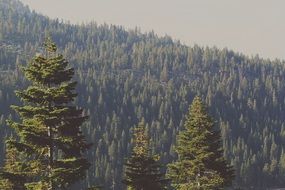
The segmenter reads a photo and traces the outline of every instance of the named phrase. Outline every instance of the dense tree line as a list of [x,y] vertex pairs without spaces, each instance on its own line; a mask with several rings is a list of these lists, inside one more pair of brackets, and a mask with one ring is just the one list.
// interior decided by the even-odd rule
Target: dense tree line
[[[80,92],[75,103],[86,110],[86,115],[90,115],[90,119],[82,126],[88,142],[93,142],[94,146],[89,150],[87,154],[92,166],[89,170],[86,181],[82,182],[82,187],[100,184],[109,189],[113,188],[120,189],[125,155],[131,155],[131,131],[140,121],[144,120],[153,145],[153,153],[160,155],[162,164],[169,163],[177,158],[174,148],[178,131],[183,128],[184,116],[195,95],[199,95],[205,100],[211,115],[216,119],[216,123],[220,128],[223,140],[224,155],[236,170],[234,185],[246,188],[252,186],[258,189],[269,187],[284,186],[285,162],[284,144],[285,140],[285,124],[284,120],[285,104],[285,67],[283,61],[262,59],[257,56],[249,57],[231,51],[226,49],[220,50],[216,48],[202,48],[198,46],[188,47],[168,37],[158,37],[152,32],[143,34],[138,29],[129,31],[117,26],[101,25],[94,23],[74,25],[57,20],[52,20],[29,10],[16,0],[0,0],[0,137],[2,142],[12,134],[4,121],[9,118],[17,118],[16,114],[8,107],[12,104],[22,105],[14,94],[14,89],[24,89],[29,83],[24,79],[18,67],[24,65],[34,54],[43,52],[41,48],[45,34],[49,33],[59,46],[61,52],[75,69],[75,79],[79,82],[76,90]],[[4,147],[1,142],[1,163],[3,163]]]

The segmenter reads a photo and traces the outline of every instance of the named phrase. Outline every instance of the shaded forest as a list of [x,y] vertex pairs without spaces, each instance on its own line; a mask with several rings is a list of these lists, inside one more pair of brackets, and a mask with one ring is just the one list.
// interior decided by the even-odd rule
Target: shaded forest
[[285,186],[285,154],[284,150],[285,134],[285,66],[283,61],[262,59],[257,56],[250,57],[225,49],[221,49],[195,46],[189,47],[168,37],[158,37],[154,32],[146,33],[141,33],[138,29],[127,31],[122,27],[109,25],[98,25],[94,22],[89,24],[75,25],[51,19],[31,11],[16,0],[0,0],[0,138],[2,142],[0,146],[0,159],[3,164],[4,152],[4,140],[11,135],[12,131],[6,126],[5,119],[10,118],[17,118],[16,114],[10,108],[10,104],[20,104],[14,93],[14,89],[24,89],[28,84],[19,68],[36,53],[40,53],[44,37],[50,34],[61,52],[75,69],[75,79],[79,82],[77,87],[78,97],[75,103],[85,111],[90,117],[83,127],[84,132],[89,142],[94,142],[92,149],[88,150],[87,156],[92,164],[86,180],[82,182],[81,187],[85,188],[89,185],[101,184],[108,189],[122,189],[122,173],[126,156],[130,155],[132,130],[141,120],[145,121],[147,129],[151,135],[152,150],[160,155],[162,163],[166,164],[174,160],[177,156],[173,149],[178,131],[183,127],[184,116],[195,95],[200,95],[206,103],[212,116],[216,119],[216,126],[221,128],[223,141],[224,155],[236,170],[236,177],[234,183],[236,187],[263,189],[270,187]]

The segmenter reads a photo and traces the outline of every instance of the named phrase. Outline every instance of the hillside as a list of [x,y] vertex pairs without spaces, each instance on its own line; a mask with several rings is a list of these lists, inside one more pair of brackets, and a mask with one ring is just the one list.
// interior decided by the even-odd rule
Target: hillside
[[[1,141],[12,132],[6,127],[5,119],[9,117],[16,117],[8,105],[20,103],[14,94],[14,90],[24,88],[27,84],[18,67],[25,64],[32,56],[41,51],[41,45],[48,32],[58,45],[61,52],[76,69],[76,78],[79,82],[77,91],[79,95],[76,104],[85,109],[90,116],[90,120],[84,125],[84,131],[90,141],[94,143],[93,148],[88,152],[88,156],[93,165],[89,171],[87,180],[80,185],[83,188],[90,184],[101,184],[108,188],[122,189],[121,178],[122,168],[126,157],[130,152],[132,129],[140,121],[144,119],[150,132],[155,152],[161,155],[163,163],[167,163],[175,158],[173,147],[176,134],[182,126],[183,116],[187,111],[189,105],[196,94],[201,95],[209,107],[209,111],[216,120],[217,126],[221,128],[226,158],[235,166],[236,172],[235,186],[240,186],[246,189],[250,187],[257,189],[285,186],[285,95],[285,66],[283,61],[277,60],[272,61],[254,57],[248,57],[229,50],[195,46],[189,47],[173,40],[169,37],[159,37],[153,33],[142,33],[137,30],[127,31],[120,26],[99,25],[92,23],[84,25],[74,25],[51,19],[31,11],[16,0],[0,0],[0,137]],[[0,146],[1,163],[3,163],[3,152],[4,146],[2,142]]]

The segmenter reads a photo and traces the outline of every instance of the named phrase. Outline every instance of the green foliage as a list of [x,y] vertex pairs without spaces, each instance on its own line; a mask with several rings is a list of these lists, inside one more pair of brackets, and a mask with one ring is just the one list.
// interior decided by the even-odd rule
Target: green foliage
[[183,131],[179,133],[176,151],[178,155],[178,159],[175,163],[169,164],[169,170],[168,175],[172,181],[174,187],[178,190],[203,189],[220,189],[231,184],[234,177],[232,168],[227,163],[223,157],[223,151],[221,147],[221,141],[220,132],[215,129],[213,120],[209,116],[204,105],[199,97],[195,97],[189,109],[189,112],[186,118]]
[[25,164],[21,162],[22,160],[21,156],[19,154],[16,150],[16,149],[9,146],[8,146],[6,150],[6,154],[5,165],[3,169],[0,174],[0,189],[3,190],[13,190],[15,189],[20,190],[24,190],[26,189],[24,185],[26,181],[27,177],[27,173],[23,172],[26,168]]
[[155,190],[160,190],[165,189],[168,182],[164,177],[164,173],[161,172],[161,166],[158,161],[155,157],[149,154],[150,147],[149,146],[149,137],[145,134],[145,130],[144,123],[141,122],[134,130],[134,138],[133,136],[134,146],[130,157],[125,165],[126,167],[125,172],[125,176],[122,183],[126,184],[128,189],[133,190],[148,190],[150,189]]
[[0,127],[0,163],[3,164],[5,150],[4,139],[12,133],[10,129],[5,123],[5,119],[18,118],[8,106],[12,105],[22,105],[14,93],[14,89],[25,89],[29,84],[17,67],[25,66],[30,58],[39,53],[43,53],[42,45],[45,34],[49,32],[57,44],[60,51],[68,59],[70,64],[74,69],[78,95],[74,104],[84,108],[86,114],[91,118],[83,125],[82,130],[88,140],[94,143],[94,147],[86,152],[91,165],[85,181],[70,189],[74,190],[87,189],[89,184],[102,184],[107,189],[122,189],[122,179],[124,156],[129,155],[131,150],[130,135],[131,127],[144,118],[153,146],[152,152],[161,155],[161,163],[168,163],[176,159],[174,148],[178,131],[183,127],[184,117],[194,96],[200,94],[209,108],[209,112],[215,119],[221,131],[224,154],[228,161],[235,167],[236,177],[233,184],[245,189],[253,187],[259,190],[285,186],[284,161],[285,139],[285,124],[284,120],[285,106],[284,96],[285,92],[285,66],[284,61],[263,59],[257,56],[250,57],[225,49],[183,45],[167,36],[158,38],[154,32],[142,33],[138,30],[127,31],[119,26],[99,25],[94,22],[83,25],[76,25],[65,23],[59,20],[53,20],[31,11],[16,0],[0,0],[0,34],[3,38],[0,42]]
[[15,171],[20,172],[21,175],[26,174],[26,182],[21,184],[29,190],[66,188],[80,180],[85,178],[86,172],[90,165],[83,153],[87,150],[90,145],[86,143],[80,127],[87,117],[82,115],[83,110],[75,107],[71,103],[76,96],[75,89],[76,83],[71,81],[74,72],[73,68],[68,68],[68,63],[62,56],[57,54],[55,45],[49,37],[45,43],[45,56],[39,55],[34,58],[23,70],[27,79],[31,81],[31,85],[25,90],[17,91],[16,94],[24,102],[24,106],[11,106],[20,116],[20,122],[9,120],[8,123],[15,131],[20,140],[12,140],[8,141],[11,150],[16,151],[25,156],[19,161],[21,165],[25,165],[25,167],[20,169],[16,169],[18,162],[13,163],[9,160],[6,161],[3,174],[3,178],[13,182],[17,179],[11,180],[10,176],[15,177]]

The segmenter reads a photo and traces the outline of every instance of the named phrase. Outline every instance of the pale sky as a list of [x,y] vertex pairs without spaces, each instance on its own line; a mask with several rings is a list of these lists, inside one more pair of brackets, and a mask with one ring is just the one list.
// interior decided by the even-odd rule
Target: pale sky
[[264,58],[276,58],[285,59],[285,0],[20,0],[36,11],[52,18],[59,18],[76,23],[95,21],[100,24],[103,23],[121,25],[129,29],[139,27],[143,32],[152,30],[161,36],[167,34],[187,45],[216,46],[220,48],[226,47],[250,56],[257,54]]

